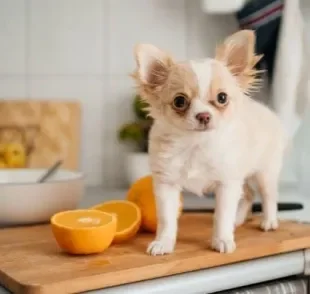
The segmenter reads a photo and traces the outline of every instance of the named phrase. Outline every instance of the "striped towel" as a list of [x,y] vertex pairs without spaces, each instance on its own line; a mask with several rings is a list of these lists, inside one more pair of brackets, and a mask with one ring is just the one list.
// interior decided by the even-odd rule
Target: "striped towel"
[[257,29],[268,24],[269,23],[276,20],[279,20],[282,14],[284,4],[282,0],[255,0],[247,3],[237,14],[239,22],[241,28],[246,28]]
[[236,16],[239,23],[240,28],[245,29],[251,29],[255,30],[257,39],[256,42],[256,54],[264,54],[264,57],[258,66],[261,69],[267,69],[268,73],[269,83],[272,80],[277,44],[282,13],[284,6],[283,0],[253,0],[248,2],[247,2],[243,8],[237,12]]

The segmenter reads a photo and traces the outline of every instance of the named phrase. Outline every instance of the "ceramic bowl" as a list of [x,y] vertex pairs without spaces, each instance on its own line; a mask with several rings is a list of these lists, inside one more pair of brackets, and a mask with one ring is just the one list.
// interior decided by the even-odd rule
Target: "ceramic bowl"
[[0,226],[17,225],[25,225],[49,222],[52,215],[60,211],[76,209],[83,194],[84,190],[84,178],[82,174],[83,173],[60,169],[44,183],[39,183],[35,182],[46,172],[46,169],[0,169]]

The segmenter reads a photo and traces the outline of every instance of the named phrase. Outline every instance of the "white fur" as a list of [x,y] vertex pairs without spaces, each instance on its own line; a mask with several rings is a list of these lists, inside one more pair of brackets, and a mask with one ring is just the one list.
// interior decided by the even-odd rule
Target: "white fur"
[[[163,121],[157,120],[152,128],[150,136],[150,164],[156,180],[155,184],[159,221],[158,233],[154,242],[149,245],[148,252],[153,255],[171,253],[175,245],[177,230],[176,220],[177,212],[177,195],[181,190],[186,189],[200,195],[211,185],[215,182],[219,184],[217,195],[214,228],[214,235],[212,239],[212,247],[221,252],[231,252],[235,250],[234,231],[238,203],[241,197],[243,183],[247,177],[254,176],[261,188],[261,192],[264,202],[264,217],[261,225],[264,230],[277,229],[277,183],[282,161],[283,153],[286,145],[285,134],[279,120],[269,109],[255,101],[247,98],[238,108],[233,118],[229,124],[222,124],[219,128],[205,132],[183,132],[177,131]],[[197,71],[193,68],[196,73],[202,75],[198,80],[201,88],[210,84],[203,72]],[[159,140],[164,136],[172,139],[173,143],[163,148]],[[163,172],[157,177],[159,171]],[[249,203],[246,208],[250,208]],[[239,211],[244,215],[244,211]],[[242,219],[239,224],[245,220]]]
[[211,61],[210,59],[207,59],[203,61],[191,61],[190,64],[192,68],[196,75],[199,86],[199,90],[200,97],[198,98],[202,99],[205,98],[208,90],[212,75],[212,68],[213,67],[209,66]]
[[177,217],[179,212],[180,190],[175,186],[170,184],[166,184],[161,182],[155,182],[156,204],[158,208],[159,208],[157,212],[158,218],[158,232],[155,240],[149,246],[147,250],[149,254],[154,255],[161,255],[167,253],[172,253],[174,250],[177,234]]
[[[158,221],[156,239],[149,245],[148,253],[152,255],[159,255],[173,252],[175,246],[177,233],[177,219],[179,204],[179,193],[183,190],[187,190],[201,196],[207,191],[214,190],[216,194],[216,205],[214,217],[214,227],[211,245],[214,249],[220,252],[233,252],[236,247],[234,237],[234,227],[244,222],[251,203],[242,197],[244,183],[250,179],[255,181],[263,200],[263,219],[261,225],[262,230],[269,230],[278,228],[277,213],[278,179],[282,164],[283,155],[287,144],[286,135],[280,121],[274,113],[265,106],[247,97],[239,86],[237,81],[225,65],[216,60],[207,59],[189,63],[195,75],[199,86],[198,97],[194,97],[191,101],[191,105],[185,117],[181,119],[160,110],[152,112],[155,120],[150,133],[149,155],[154,184]],[[228,87],[230,98],[228,109],[221,113],[213,107],[207,100],[213,75],[212,70],[215,62],[220,74],[221,87]],[[153,58],[157,51],[152,48],[145,47],[149,53],[138,60],[147,60],[144,64],[140,64],[139,73],[146,78],[148,64]],[[200,129],[196,116],[199,112],[207,112],[211,113],[211,119],[206,129]],[[162,59],[163,54],[158,52],[158,60]],[[142,59],[147,55],[151,58]]]
[[249,212],[252,206],[252,201],[247,200],[249,199],[241,198],[239,202],[236,216],[235,225],[237,227],[241,225],[245,222]]

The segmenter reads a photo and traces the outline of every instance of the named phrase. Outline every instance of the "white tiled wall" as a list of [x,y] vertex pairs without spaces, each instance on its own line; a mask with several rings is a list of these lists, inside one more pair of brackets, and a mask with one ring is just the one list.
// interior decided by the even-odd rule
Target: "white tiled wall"
[[131,108],[131,101],[134,91],[132,83],[128,76],[134,65],[132,54],[133,45],[139,42],[151,42],[175,54],[177,58],[200,57],[212,54],[216,43],[237,28],[233,16],[216,17],[204,15],[200,9],[200,0],[0,0],[0,98],[30,98],[55,99],[60,98],[79,99],[83,107],[83,142],[81,158],[81,168],[85,171],[89,185],[102,184],[110,187],[124,185],[123,161],[125,148],[117,142],[116,133],[118,127],[132,117]]

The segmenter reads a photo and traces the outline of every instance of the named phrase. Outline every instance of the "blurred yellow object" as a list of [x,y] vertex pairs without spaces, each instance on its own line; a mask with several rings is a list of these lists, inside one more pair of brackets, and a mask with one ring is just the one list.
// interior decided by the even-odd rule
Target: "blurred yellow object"
[[25,167],[26,163],[26,152],[25,148],[22,144],[18,143],[10,143],[6,144],[3,152],[3,156],[6,163],[8,167],[13,168],[20,168]]
[[2,160],[0,160],[0,168],[6,168],[7,167],[6,163]]
[[[141,210],[142,220],[142,225],[141,223],[143,229],[149,232],[156,232],[157,228],[157,224],[156,207],[155,197],[153,191],[153,183],[152,176],[150,175],[141,178],[134,183],[130,188],[127,194],[127,200],[131,201],[135,203],[139,206]],[[181,193],[180,196],[180,201],[179,216],[181,215],[183,207],[183,198]],[[169,195],[166,196],[169,197]]]
[[0,157],[3,158],[4,156],[7,145],[8,144],[1,143],[0,146]]
[[98,210],[73,210],[69,211],[66,211],[55,214],[51,219],[51,225],[53,234],[59,246],[65,251],[72,254],[90,254],[102,252],[110,246],[115,236],[117,225],[117,219],[115,215],[106,213]]

